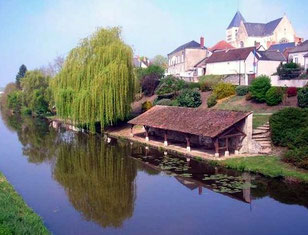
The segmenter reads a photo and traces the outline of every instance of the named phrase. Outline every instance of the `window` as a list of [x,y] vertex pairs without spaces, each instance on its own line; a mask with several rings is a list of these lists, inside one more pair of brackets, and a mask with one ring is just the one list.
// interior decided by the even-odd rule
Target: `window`
[[298,57],[294,57],[294,61],[297,65],[298,63]]
[[283,37],[280,41],[280,43],[287,43],[288,41],[288,39],[284,38]]
[[240,43],[240,47],[243,48],[244,46],[244,42],[242,40]]
[[182,55],[182,62],[184,62],[184,55]]

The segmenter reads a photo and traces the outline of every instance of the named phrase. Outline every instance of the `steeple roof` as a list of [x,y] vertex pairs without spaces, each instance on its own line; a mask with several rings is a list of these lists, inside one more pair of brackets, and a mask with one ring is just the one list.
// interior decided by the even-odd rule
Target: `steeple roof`
[[246,21],[242,15],[238,10],[232,20],[227,29],[229,29],[233,27],[238,27],[240,26],[240,22],[243,21],[245,23]]

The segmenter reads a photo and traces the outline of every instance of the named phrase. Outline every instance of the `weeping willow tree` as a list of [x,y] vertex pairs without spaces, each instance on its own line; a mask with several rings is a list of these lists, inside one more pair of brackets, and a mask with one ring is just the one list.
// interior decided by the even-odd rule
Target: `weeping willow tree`
[[94,221],[104,227],[121,227],[124,221],[133,215],[136,189],[135,180],[137,169],[134,161],[127,157],[127,149],[117,146],[106,146],[104,142],[94,136],[78,136],[77,141],[73,143],[64,143],[59,146],[58,158],[54,166],[53,173],[54,178],[63,186],[74,208],[80,212],[86,220]]
[[55,104],[57,109],[57,114],[60,118],[69,119],[76,124],[87,125],[91,131],[95,131],[95,123],[99,122],[102,129],[106,126],[111,125],[120,120],[124,120],[128,115],[130,111],[130,105],[133,101],[135,90],[135,78],[133,73],[132,58],[132,49],[121,40],[119,28],[111,28],[109,29],[100,29],[91,36],[83,40],[78,47],[74,48],[69,54],[60,72],[51,83],[54,93]]

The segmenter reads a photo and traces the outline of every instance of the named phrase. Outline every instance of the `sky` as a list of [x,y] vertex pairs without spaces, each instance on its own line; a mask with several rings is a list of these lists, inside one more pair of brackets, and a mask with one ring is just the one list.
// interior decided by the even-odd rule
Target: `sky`
[[151,58],[158,54],[165,55],[177,47],[192,40],[199,41],[201,35],[205,38],[205,46],[211,47],[217,42],[225,39],[225,30],[238,9],[248,22],[266,22],[282,17],[285,13],[291,21],[298,35],[308,40],[308,27],[307,20],[308,5],[305,0],[165,0],[0,0],[0,87],[4,87],[7,83],[15,81],[15,77],[21,64],[25,64],[29,70],[41,67],[51,62],[58,56],[66,56],[72,48],[76,47],[82,38],[89,36],[99,27],[121,26],[123,40],[133,48],[135,54]]

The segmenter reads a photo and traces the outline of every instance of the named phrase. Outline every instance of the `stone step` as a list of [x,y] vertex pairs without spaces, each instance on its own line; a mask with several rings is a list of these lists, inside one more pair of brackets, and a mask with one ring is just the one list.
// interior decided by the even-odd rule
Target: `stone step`
[[259,154],[268,154],[272,152],[272,149],[270,148],[266,148],[262,149],[260,152],[259,150]]
[[270,131],[268,130],[260,130],[254,129],[253,131],[253,135],[262,134],[266,133],[270,133]]
[[268,130],[269,132],[270,128],[271,127],[267,127],[262,126],[258,127],[254,130]]
[[264,133],[256,133],[251,136],[254,138],[266,137],[270,138],[271,134],[270,136],[270,132],[266,132]]
[[264,136],[257,136],[255,137],[254,135],[252,139],[259,142],[260,141],[271,141],[271,138],[267,136],[263,137]]

